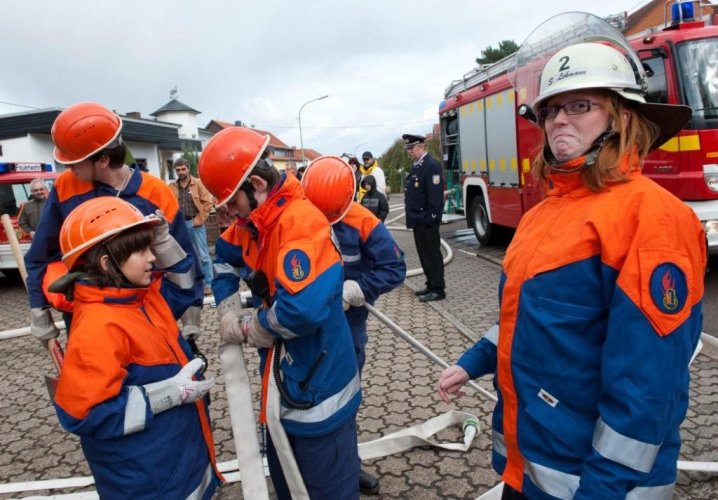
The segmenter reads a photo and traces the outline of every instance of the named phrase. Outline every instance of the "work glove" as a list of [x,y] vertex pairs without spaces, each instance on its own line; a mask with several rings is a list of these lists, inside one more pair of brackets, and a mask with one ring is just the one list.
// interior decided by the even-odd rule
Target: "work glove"
[[247,337],[242,333],[241,324],[242,317],[249,315],[249,311],[242,310],[242,304],[239,291],[223,300],[218,306],[219,326],[220,337],[223,344],[243,344],[247,342]]
[[344,310],[348,310],[350,306],[359,307],[363,306],[365,302],[365,298],[360,286],[355,280],[346,280],[343,284],[343,298]]
[[155,239],[150,249],[156,258],[155,264],[158,269],[166,269],[186,258],[186,253],[170,233],[168,221],[161,210],[157,210],[154,215],[160,220],[153,228]]
[[48,340],[59,337],[60,331],[55,325],[49,308],[31,308],[31,321],[30,332],[44,345],[46,345]]
[[203,367],[203,362],[200,358],[195,358],[184,366],[175,376],[155,383],[147,384],[143,386],[150,404],[151,410],[154,415],[183,404],[189,403],[193,403],[205,396],[206,394],[214,384],[214,378],[200,381],[192,379],[193,375]]
[[276,339],[263,327],[259,321],[258,316],[260,309],[255,309],[251,315],[244,316],[241,320],[241,326],[242,334],[246,337],[248,345],[258,348],[267,348],[272,347]]
[[201,307],[197,306],[190,306],[181,317],[182,325],[182,334],[185,339],[194,338],[198,338],[200,334],[201,314]]

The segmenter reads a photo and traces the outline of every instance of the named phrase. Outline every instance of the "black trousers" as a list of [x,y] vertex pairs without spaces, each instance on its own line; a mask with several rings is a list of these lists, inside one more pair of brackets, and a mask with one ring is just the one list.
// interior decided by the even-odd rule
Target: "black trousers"
[[502,495],[501,500],[527,500],[527,498],[521,493],[514,489],[510,485],[504,484],[503,492]]
[[414,240],[421,265],[426,277],[426,285],[429,291],[440,292],[444,292],[445,287],[443,258],[441,251],[439,225],[426,226],[413,228]]

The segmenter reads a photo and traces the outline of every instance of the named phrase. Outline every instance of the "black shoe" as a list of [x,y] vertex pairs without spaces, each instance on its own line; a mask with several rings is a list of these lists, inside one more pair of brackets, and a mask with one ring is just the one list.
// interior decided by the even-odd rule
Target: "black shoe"
[[416,291],[413,293],[417,296],[425,295],[426,294],[430,291],[428,287],[427,289],[426,286],[424,289]]
[[420,302],[425,302],[442,300],[446,298],[445,292],[441,292],[431,291],[419,297]]
[[380,483],[378,479],[364,470],[360,470],[359,485],[360,493],[364,495],[377,495],[380,489]]

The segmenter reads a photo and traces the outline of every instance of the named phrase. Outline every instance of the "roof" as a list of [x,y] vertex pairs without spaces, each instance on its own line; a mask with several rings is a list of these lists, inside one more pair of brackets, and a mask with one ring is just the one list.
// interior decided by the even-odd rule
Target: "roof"
[[[665,1],[661,0],[652,0],[631,14],[627,16],[625,25],[623,32],[627,37],[635,34],[640,33],[652,28],[663,27],[666,20],[665,18],[667,13],[670,23],[671,14],[670,10],[666,12],[665,7]],[[715,7],[706,0],[700,0],[701,9],[695,13],[696,18],[707,15],[711,15],[715,13]]]
[[[304,148],[304,155],[307,159],[311,161],[323,155],[320,154],[320,153],[315,150],[307,148]],[[301,150],[299,150],[299,155],[301,158]]]
[[163,113],[170,112],[189,112],[197,114],[200,114],[201,112],[183,103],[176,99],[171,99],[169,102],[152,113],[151,112],[151,116],[156,116]]
[[[124,141],[149,143],[156,144],[162,149],[178,149],[187,148],[195,150],[201,150],[201,141],[189,139],[179,139],[178,134],[179,125],[155,120],[131,118],[120,115],[123,121],[122,136]],[[0,140],[27,136],[29,133],[50,135],[53,123],[62,110],[58,108],[52,108],[18,113],[0,116]]]
[[[288,149],[292,149],[285,143],[272,133],[270,132],[254,128],[246,127],[242,128],[249,128],[254,131],[264,135],[269,135],[270,139],[269,145],[276,148]],[[233,123],[217,120],[211,120],[205,128],[215,133],[226,128],[239,126]]]

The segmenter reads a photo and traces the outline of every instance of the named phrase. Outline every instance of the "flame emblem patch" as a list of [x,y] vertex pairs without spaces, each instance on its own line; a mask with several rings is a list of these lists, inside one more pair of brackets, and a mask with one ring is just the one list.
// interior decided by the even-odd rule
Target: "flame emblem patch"
[[657,266],[652,272],[650,282],[650,291],[653,302],[659,310],[667,314],[675,314],[683,310],[686,304],[688,294],[687,281],[684,273],[678,266],[672,263],[664,263]]
[[283,265],[285,274],[291,281],[298,282],[302,281],[308,277],[310,270],[310,261],[306,253],[301,250],[296,249],[288,252],[284,259]]

